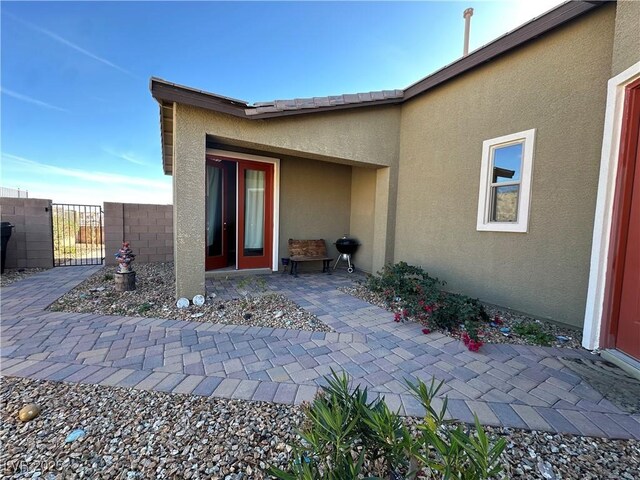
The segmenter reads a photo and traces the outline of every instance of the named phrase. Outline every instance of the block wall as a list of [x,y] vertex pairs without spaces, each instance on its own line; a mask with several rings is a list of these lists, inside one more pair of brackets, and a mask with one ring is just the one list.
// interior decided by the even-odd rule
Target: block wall
[[104,213],[105,262],[112,265],[116,264],[114,255],[120,247],[123,241],[129,241],[132,249],[136,255],[135,262],[140,263],[173,261],[173,205],[158,205],[123,203],[104,202]]
[[7,246],[6,261],[5,267],[9,269],[22,268],[53,268],[53,250],[51,200],[44,199],[0,197],[0,213],[1,221],[10,223],[14,226],[11,237]]

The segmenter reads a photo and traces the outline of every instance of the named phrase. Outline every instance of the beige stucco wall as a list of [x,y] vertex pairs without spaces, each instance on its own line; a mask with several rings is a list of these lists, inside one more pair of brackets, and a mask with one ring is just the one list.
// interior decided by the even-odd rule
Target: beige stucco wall
[[375,214],[376,180],[377,174],[375,169],[353,167],[351,179],[351,197],[350,226],[349,230],[344,232],[349,234],[359,240],[361,244],[354,259],[358,269],[371,273],[373,266],[374,232]]
[[204,294],[205,268],[205,152],[206,141],[201,117],[192,114],[193,108],[175,104],[174,117],[173,213],[174,235],[174,256],[176,279],[176,297],[192,298],[195,294]]
[[640,61],[640,1],[618,1],[616,7],[615,32],[613,52],[612,71],[612,76],[617,75],[632,65]]
[[[327,245],[329,256],[336,259],[338,253],[332,243],[349,230],[351,193],[351,167],[344,165],[327,163],[297,158],[286,157],[281,160],[280,216],[280,253],[279,258],[288,257],[287,239],[324,239]],[[321,262],[300,264],[299,271],[319,270],[323,267]]]
[[384,166],[396,165],[398,156],[398,141],[400,114],[400,106],[372,107],[259,120],[250,120],[188,106],[180,106],[180,111],[201,123],[203,130],[223,144],[257,150],[267,153],[349,164],[360,164]]
[[[599,167],[607,81],[610,75],[615,7],[612,3],[552,33],[409,102],[403,106],[401,128],[399,182],[395,239],[395,259],[422,265],[431,273],[448,282],[448,288],[535,315],[579,326],[583,318],[587,286],[594,211]],[[529,233],[476,232],[476,224],[482,144],[484,140],[533,128],[536,131]]]

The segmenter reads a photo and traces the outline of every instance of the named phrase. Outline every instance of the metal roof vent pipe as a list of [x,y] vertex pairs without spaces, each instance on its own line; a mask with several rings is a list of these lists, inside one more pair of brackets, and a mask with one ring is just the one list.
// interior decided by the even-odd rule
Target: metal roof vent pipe
[[470,26],[471,18],[473,14],[474,10],[473,8],[467,8],[463,13],[463,17],[465,20],[464,42],[463,49],[463,56],[467,56],[469,51],[469,42]]

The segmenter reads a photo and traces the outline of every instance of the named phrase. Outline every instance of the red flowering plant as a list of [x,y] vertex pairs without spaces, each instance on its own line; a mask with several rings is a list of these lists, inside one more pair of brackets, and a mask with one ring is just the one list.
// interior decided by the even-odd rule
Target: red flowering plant
[[385,266],[382,271],[368,277],[365,286],[373,292],[381,294],[390,310],[394,311],[394,321],[400,323],[409,320],[418,321],[428,328],[423,329],[423,333],[428,334],[433,327],[452,332],[458,332],[462,325],[470,325],[464,331],[461,337],[470,350],[477,351],[483,345],[477,330],[482,321],[488,322],[489,318],[483,306],[476,300],[463,295],[446,293],[440,290],[446,283],[436,278],[432,277],[420,267],[412,266],[404,262],[399,263]]
[[365,285],[368,289],[382,295],[389,306],[407,310],[409,316],[414,317],[418,314],[424,312],[424,306],[432,304],[438,299],[441,287],[444,283],[432,277],[420,267],[409,265],[405,262],[387,265],[375,275],[370,275],[367,279]]
[[478,322],[467,321],[464,325],[464,330],[461,335],[462,340],[469,350],[473,352],[477,352],[484,343],[481,339],[483,336],[483,332],[479,328]]

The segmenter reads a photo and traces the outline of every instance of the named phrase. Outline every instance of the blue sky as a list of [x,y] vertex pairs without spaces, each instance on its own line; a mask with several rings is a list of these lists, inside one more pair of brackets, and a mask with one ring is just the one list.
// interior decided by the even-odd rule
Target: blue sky
[[148,90],[149,77],[153,76],[250,102],[404,88],[461,56],[464,24],[462,13],[469,5],[475,9],[471,29],[471,50],[481,46],[561,2],[557,0],[514,1],[384,2],[1,2],[1,120],[2,186],[27,189],[31,197],[50,198],[57,202],[101,203],[105,201],[125,201],[145,203],[171,203],[171,179],[162,174],[158,109]]

